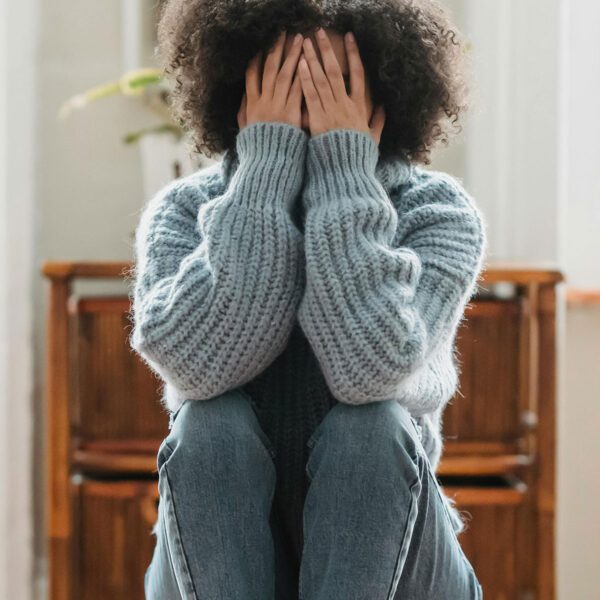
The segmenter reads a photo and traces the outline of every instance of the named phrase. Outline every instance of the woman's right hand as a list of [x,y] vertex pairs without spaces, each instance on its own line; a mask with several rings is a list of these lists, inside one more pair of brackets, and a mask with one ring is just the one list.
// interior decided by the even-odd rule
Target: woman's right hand
[[285,29],[280,34],[275,44],[269,51],[264,65],[261,86],[260,77],[260,69],[263,53],[262,49],[251,60],[246,71],[246,87],[237,116],[238,123],[240,130],[250,123],[272,121],[284,122],[297,127],[301,128],[301,115],[302,89],[297,69],[298,60],[302,50],[303,34],[297,34],[281,68],[279,68],[287,35]]

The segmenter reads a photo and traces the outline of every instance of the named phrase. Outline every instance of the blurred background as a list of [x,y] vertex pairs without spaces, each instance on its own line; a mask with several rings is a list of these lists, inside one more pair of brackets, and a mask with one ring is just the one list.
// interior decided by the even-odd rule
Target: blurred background
[[[49,359],[49,279],[41,273],[46,261],[131,261],[133,236],[144,202],[168,180],[210,163],[208,159],[192,162],[164,107],[165,93],[153,59],[155,22],[158,3],[154,0],[18,0],[0,0],[0,389],[0,440],[5,467],[0,483],[0,597],[24,600],[49,598],[48,535],[48,425],[50,418],[47,399],[49,370],[61,367]],[[597,582],[600,565],[599,468],[600,383],[600,176],[598,147],[600,84],[600,3],[593,0],[443,0],[458,26],[469,39],[477,81],[477,106],[451,147],[437,151],[431,168],[447,171],[460,178],[486,215],[489,225],[490,261],[531,264],[560,271],[565,280],[556,287],[556,525],[554,541],[540,535],[536,544],[555,543],[556,598],[572,600],[600,599]],[[127,285],[120,278],[94,279],[72,282],[76,293],[122,294]],[[535,598],[523,592],[513,598]],[[55,434],[66,428],[57,421]],[[514,597],[497,593],[489,598]]]

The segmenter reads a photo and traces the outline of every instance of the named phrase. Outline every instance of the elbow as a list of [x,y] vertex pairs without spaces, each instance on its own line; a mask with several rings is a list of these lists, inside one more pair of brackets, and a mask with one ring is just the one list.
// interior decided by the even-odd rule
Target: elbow
[[440,382],[432,382],[424,383],[413,385],[400,385],[394,394],[393,398],[406,408],[414,417],[418,417],[435,412],[444,407],[453,394],[447,394]]
[[171,391],[181,400],[208,400],[244,384],[255,376],[264,367],[260,365],[258,371],[248,368],[244,370],[234,370],[232,364],[227,362],[227,358],[223,357],[219,360],[200,350],[183,352],[180,345],[167,344],[164,340],[146,337],[140,332],[144,330],[135,328],[130,338],[130,346],[136,351],[151,370],[170,386]]
[[363,405],[377,401],[394,400],[398,402],[403,406],[414,416],[420,416],[434,412],[444,407],[454,394],[457,386],[451,382],[447,382],[421,377],[416,373],[397,376],[384,380],[374,380],[360,384],[352,383],[347,380],[334,380],[329,383],[330,392],[341,402],[353,405]]
[[324,374],[331,392],[341,402],[353,405],[359,405],[386,400],[395,400],[404,406],[415,416],[427,414],[440,409],[452,398],[458,386],[458,377],[456,367],[447,348],[442,345],[433,354],[425,356],[421,353],[405,354],[400,359],[389,365],[379,365],[377,369],[346,369],[334,368],[324,369]]
[[407,386],[414,376],[416,365],[403,365],[391,370],[384,370],[380,368],[371,370],[359,370],[345,369],[325,370],[324,374],[331,393],[341,402],[353,405],[360,405],[392,399],[397,399],[398,391]]
[[145,325],[138,319],[129,338],[129,345],[154,371],[160,374],[171,367],[171,354],[162,342],[152,336]]
[[459,383],[457,367],[453,359],[452,349],[442,345],[422,366],[400,382],[394,393],[394,398],[409,410],[412,415],[417,417],[443,410],[446,405],[455,394]]
[[211,377],[210,371],[201,368],[200,364],[189,364],[185,357],[165,346],[162,341],[144,336],[142,328],[135,326],[129,340],[130,345],[149,368],[153,372],[172,388],[182,400],[195,399],[201,400],[210,398],[216,394],[212,382],[217,378]]

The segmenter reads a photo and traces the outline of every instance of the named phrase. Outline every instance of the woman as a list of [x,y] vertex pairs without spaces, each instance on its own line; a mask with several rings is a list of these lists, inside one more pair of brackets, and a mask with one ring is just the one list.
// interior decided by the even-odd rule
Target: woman
[[165,381],[163,401],[171,416],[169,433],[158,452],[160,502],[155,553],[145,578],[146,598],[313,599],[482,598],[481,586],[456,537],[465,525],[434,477],[441,451],[441,412],[458,385],[454,337],[481,270],[486,248],[485,221],[473,200],[451,175],[421,168],[436,141],[447,139],[449,124],[465,106],[461,68],[462,49],[441,10],[429,2],[215,2],[173,0],[162,9],[158,38],[166,70],[176,76],[175,107],[200,152],[224,152],[223,161],[166,185],[145,207],[137,231],[132,346]]

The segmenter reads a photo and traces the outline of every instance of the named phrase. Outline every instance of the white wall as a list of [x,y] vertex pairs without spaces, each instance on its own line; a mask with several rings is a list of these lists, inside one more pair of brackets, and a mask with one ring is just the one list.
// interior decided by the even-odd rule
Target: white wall
[[[465,184],[481,206],[490,223],[490,258],[549,262],[559,266],[567,278],[566,285],[600,289],[600,184],[599,153],[600,45],[596,27],[600,21],[600,3],[590,0],[445,0],[461,28],[473,42],[479,102],[464,131],[466,144],[443,152],[435,164],[464,178]],[[600,353],[600,306],[565,307],[563,286],[559,292],[560,307],[557,319],[559,346],[557,486],[557,599],[588,600],[599,596],[596,573],[600,572],[600,521],[597,508],[600,495],[600,410],[598,360]]]
[[[474,83],[473,106],[466,118],[464,132],[448,150],[443,150],[436,156],[435,167],[447,170],[464,179],[465,185],[475,198],[490,222],[489,258],[494,259],[520,259],[534,261],[558,261],[558,207],[560,202],[558,187],[558,154],[560,131],[558,74],[560,50],[558,46],[560,0],[443,0],[454,21],[472,44]],[[540,222],[540,227],[531,228],[532,222]]]
[[[600,517],[598,513],[600,494],[600,376],[598,366],[600,354],[600,305],[571,307],[565,315],[565,344],[562,350],[562,377],[558,419],[559,439],[558,466],[559,481],[558,564],[559,599],[586,600],[598,597],[598,574],[600,570]],[[571,0],[564,3],[562,23],[565,50],[561,72],[561,118],[565,129],[559,156],[562,174],[560,188],[563,200],[560,215],[560,259],[568,275],[570,285],[600,289],[600,178],[598,141],[600,137],[600,118],[598,112],[600,93],[600,41],[597,33],[600,20],[600,3],[590,0]]]
[[0,0],[0,148],[0,453],[4,462],[0,482],[0,597],[28,600],[32,592],[32,490],[31,473],[32,421],[31,415],[32,395],[32,327],[31,287],[35,174],[35,109],[36,105],[35,56],[37,37],[37,0],[18,1]]
[[[57,112],[63,101],[72,95],[106,81],[116,79],[123,71],[122,5],[120,0],[105,0],[101,2],[62,0],[39,0],[41,28],[38,57],[38,97],[43,99],[38,108],[37,148],[40,159],[36,167],[36,195],[34,291],[36,346],[36,369],[34,418],[36,437],[34,461],[36,553],[37,561],[36,575],[43,585],[46,568],[45,556],[44,479],[44,433],[45,324],[48,284],[39,274],[44,260],[131,260],[132,237],[143,201],[138,148],[121,145],[120,139],[123,134],[149,123],[134,100],[117,97],[104,99],[64,121],[57,120]],[[38,597],[44,597],[44,588],[41,584]],[[101,282],[102,293],[106,292],[106,282]],[[77,289],[95,288],[91,284]]]

